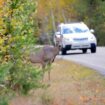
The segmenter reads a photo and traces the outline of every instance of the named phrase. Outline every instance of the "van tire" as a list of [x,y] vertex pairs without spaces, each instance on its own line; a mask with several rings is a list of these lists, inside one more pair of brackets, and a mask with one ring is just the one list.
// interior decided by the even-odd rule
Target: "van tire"
[[91,48],[91,53],[96,53],[96,46],[95,46]]
[[87,49],[82,49],[83,54],[84,53],[87,53]]
[[66,55],[66,49],[62,48],[62,52],[61,50],[62,54],[62,55]]

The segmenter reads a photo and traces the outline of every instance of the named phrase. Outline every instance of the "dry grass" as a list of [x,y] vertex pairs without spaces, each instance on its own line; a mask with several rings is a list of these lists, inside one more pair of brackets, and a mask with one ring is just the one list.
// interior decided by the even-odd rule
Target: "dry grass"
[[[16,97],[14,102],[14,98],[11,104],[9,105],[101,105],[105,105],[105,78],[101,76],[101,75],[90,69],[74,63],[59,59],[55,61],[55,62],[52,66],[51,76],[51,80],[50,82],[51,86],[47,88],[41,89],[36,90],[31,92],[31,96],[27,99],[25,98],[24,104],[23,103],[21,104],[19,100],[22,98],[17,98],[17,99],[19,103],[17,104],[16,103]],[[45,82],[47,85],[47,72],[46,74]],[[15,101],[15,104],[14,103]],[[29,104],[28,103],[29,101]]]

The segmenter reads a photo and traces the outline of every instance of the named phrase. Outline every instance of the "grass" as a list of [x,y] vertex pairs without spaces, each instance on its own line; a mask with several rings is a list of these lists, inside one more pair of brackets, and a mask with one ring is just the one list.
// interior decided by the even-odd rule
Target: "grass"
[[[52,66],[51,77],[51,79],[50,84],[52,85],[47,88],[40,89],[31,91],[30,93],[31,95],[31,99],[29,96],[28,100],[31,100],[31,104],[27,104],[27,100],[26,103],[23,105],[105,105],[105,77],[104,77],[95,71],[88,68],[82,66],[78,64],[60,59],[59,59],[55,61]],[[48,80],[47,71],[45,75],[44,82],[46,84],[48,84]],[[18,103],[17,105],[21,105],[21,103]],[[17,104],[15,102],[15,105]],[[12,105],[14,105],[13,103]]]

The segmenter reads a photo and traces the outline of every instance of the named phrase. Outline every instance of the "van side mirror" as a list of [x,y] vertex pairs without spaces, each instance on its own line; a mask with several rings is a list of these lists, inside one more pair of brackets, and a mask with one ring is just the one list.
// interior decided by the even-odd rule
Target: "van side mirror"
[[60,32],[56,32],[55,35],[55,37],[60,38],[61,34],[60,36]]
[[94,29],[90,29],[90,32],[93,33],[95,32]]

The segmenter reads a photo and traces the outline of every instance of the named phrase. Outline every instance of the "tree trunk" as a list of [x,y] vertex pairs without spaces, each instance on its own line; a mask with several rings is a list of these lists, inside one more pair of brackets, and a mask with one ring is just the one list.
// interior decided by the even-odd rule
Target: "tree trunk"
[[67,21],[63,8],[62,10],[62,16],[65,23],[67,23]]
[[56,30],[55,19],[54,14],[52,8],[51,9],[50,13],[51,11],[51,17],[52,21],[53,31],[56,32]]

